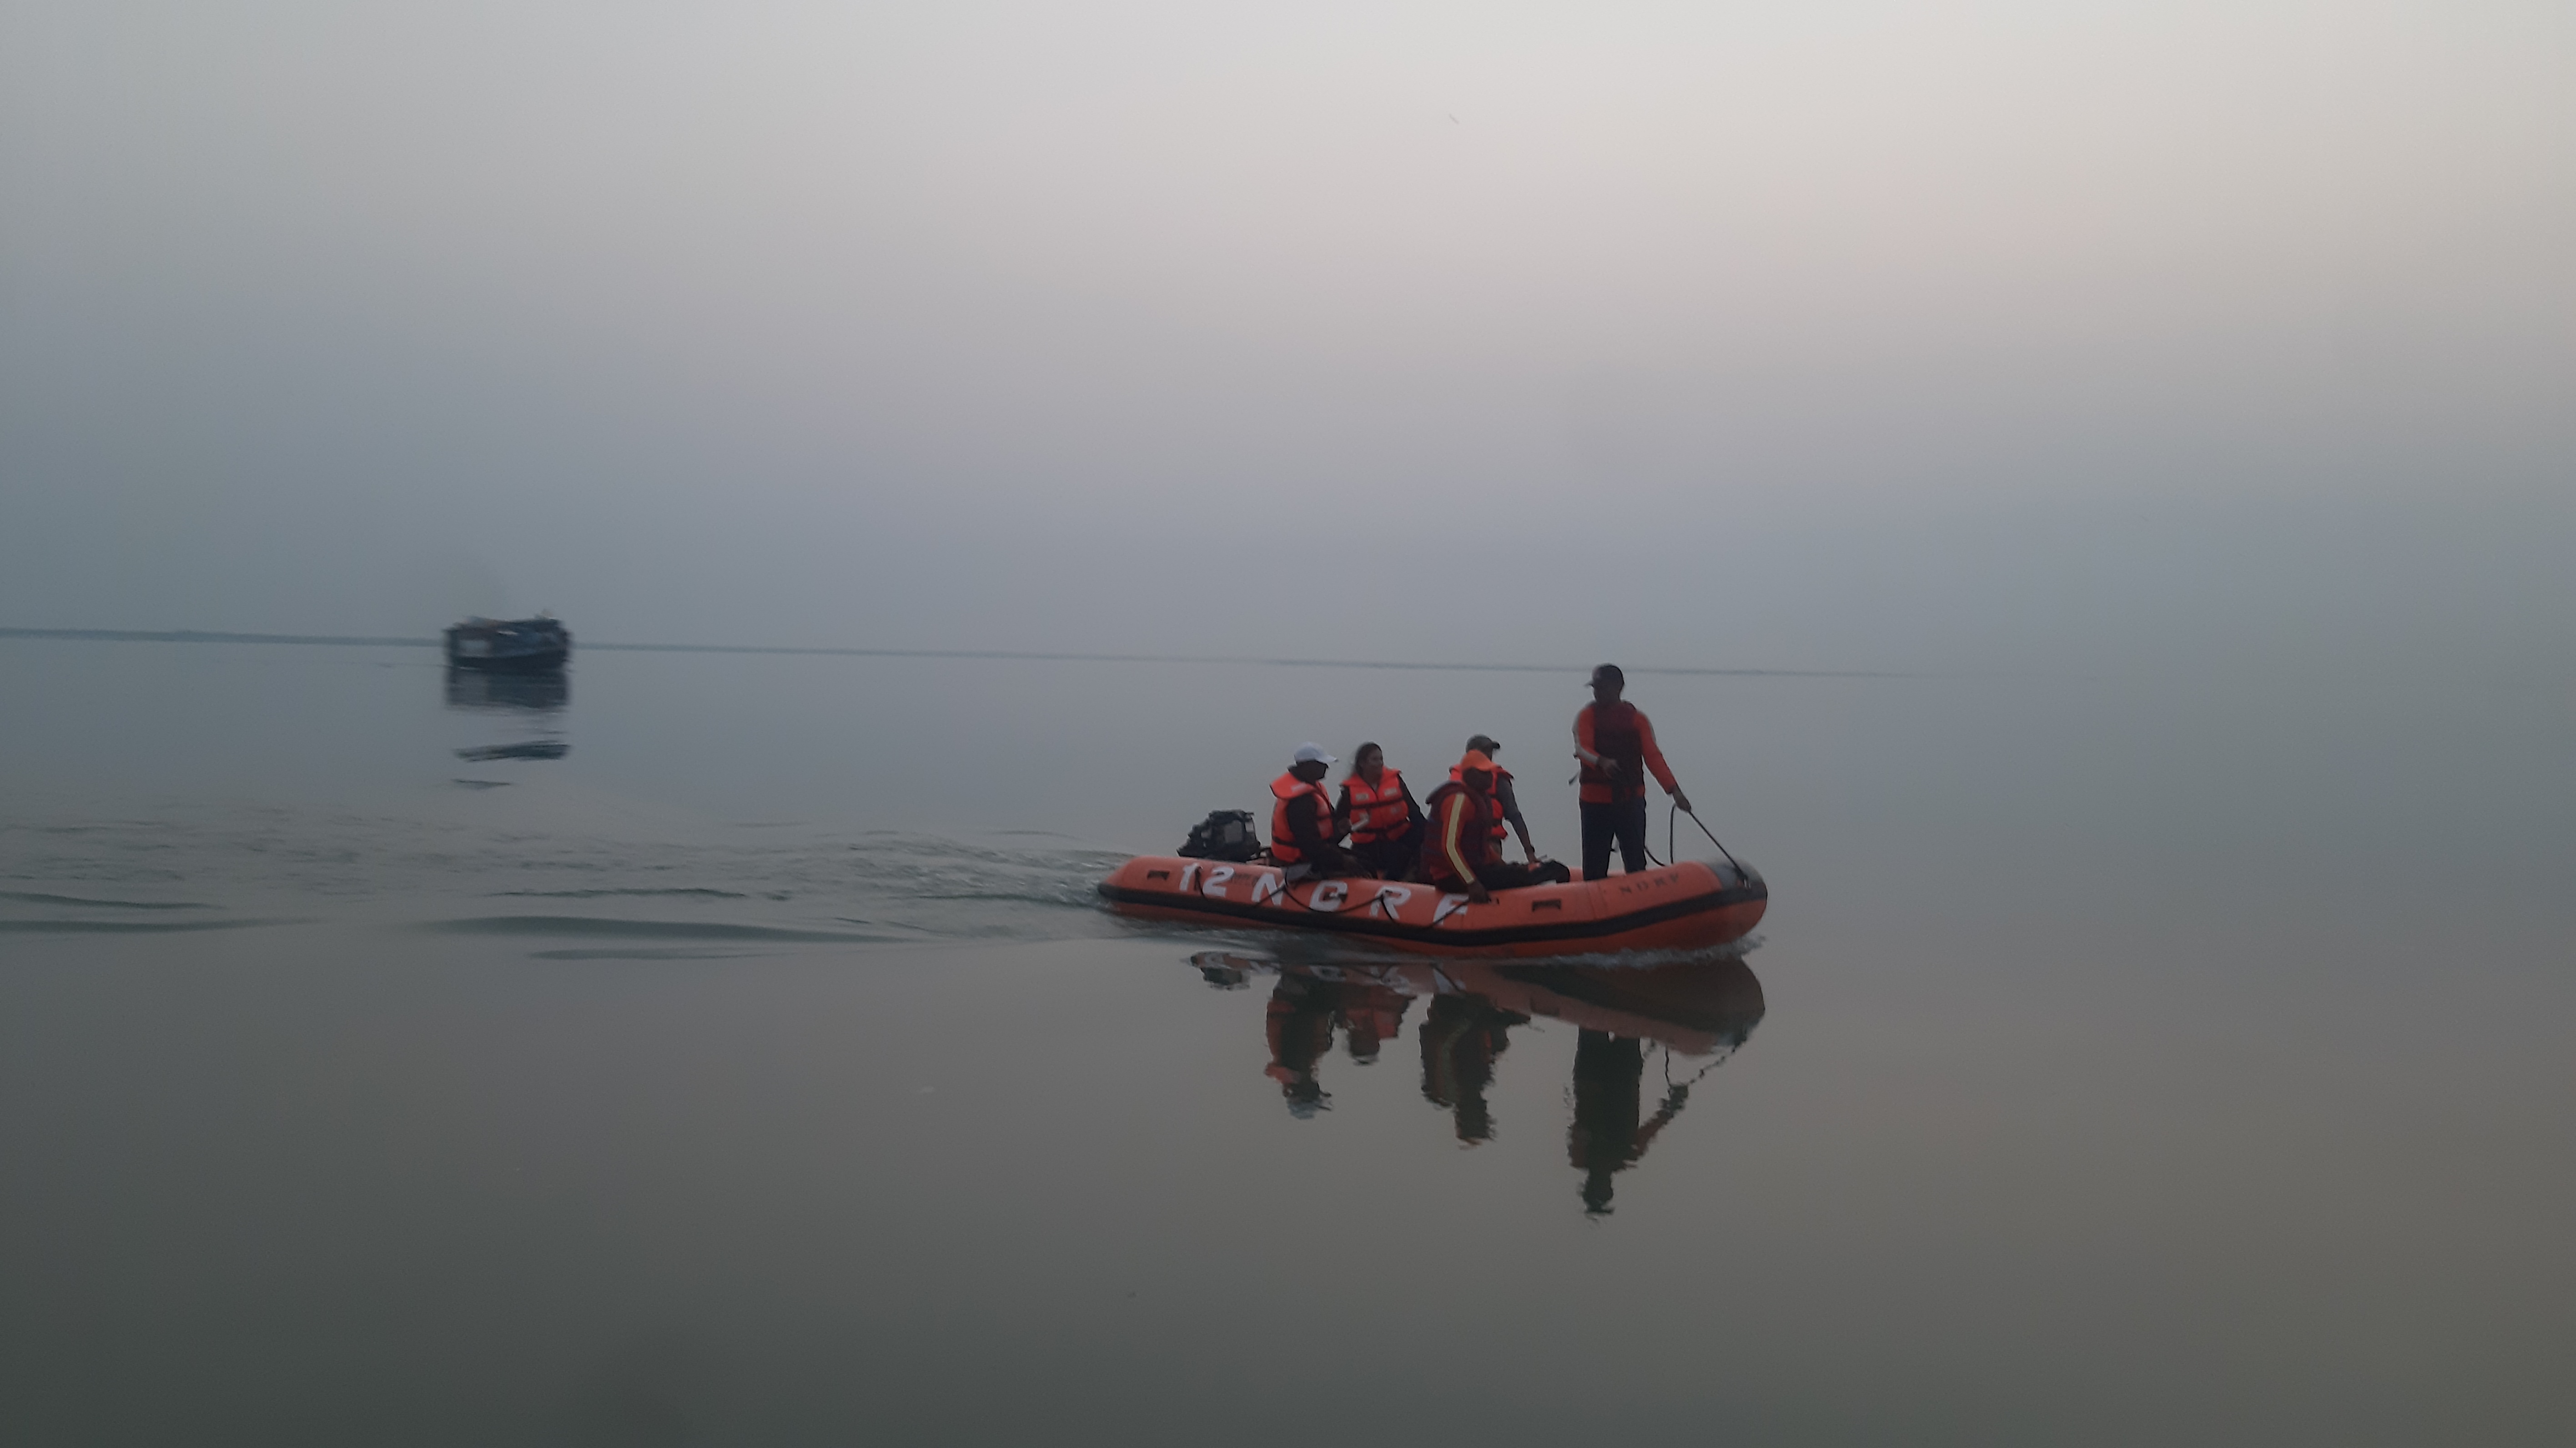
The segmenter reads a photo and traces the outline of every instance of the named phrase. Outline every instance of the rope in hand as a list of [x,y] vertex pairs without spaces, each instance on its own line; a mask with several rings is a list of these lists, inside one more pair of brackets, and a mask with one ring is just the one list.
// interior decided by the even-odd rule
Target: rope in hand
[[[1721,854],[1736,870],[1740,878],[1749,881],[1750,876],[1741,865],[1698,817],[1695,811],[1691,811],[1694,822],[1719,850]],[[1672,816],[1681,812],[1677,803],[1668,814],[1668,851],[1672,848],[1671,840],[1674,823]]]
[[[1666,858],[1657,859],[1650,848],[1644,848],[1644,852],[1651,863],[1661,869],[1677,858],[1677,815],[1683,812],[1677,802],[1668,808],[1668,832]],[[1750,883],[1750,875],[1700,819],[1694,811],[1690,811],[1695,824],[1736,871],[1740,880]],[[1575,784],[1581,779],[1579,770],[1577,775],[1569,778],[1569,785]]]
[[1666,858],[1657,860],[1649,847],[1645,852],[1650,861],[1660,868],[1677,859],[1677,815],[1690,812],[1695,824],[1736,871],[1740,880],[1750,882],[1750,875],[1700,819],[1694,811],[1683,811],[1677,802],[1668,808],[1668,832]]

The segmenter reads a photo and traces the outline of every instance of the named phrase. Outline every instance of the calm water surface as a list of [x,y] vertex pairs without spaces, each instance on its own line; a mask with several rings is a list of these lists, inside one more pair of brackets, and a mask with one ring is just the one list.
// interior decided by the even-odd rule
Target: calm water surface
[[1566,737],[1583,675],[584,653],[562,691],[446,680],[429,650],[17,641],[0,652],[0,1436],[13,1443],[1568,1443],[2564,1443],[2576,1434],[2570,951],[2576,761],[2565,682],[2441,675],[2188,677],[2139,671],[2007,678],[1637,678],[1634,690],[1707,818],[1774,885],[1773,909],[1747,950],[1707,960],[1436,969],[1278,937],[1136,929],[1098,911],[1090,886],[1125,854],[1167,850],[1209,808],[1253,808],[1294,743],[1379,741],[1417,779],[1435,778],[1472,730],[1499,735],[1545,847],[1575,853]]

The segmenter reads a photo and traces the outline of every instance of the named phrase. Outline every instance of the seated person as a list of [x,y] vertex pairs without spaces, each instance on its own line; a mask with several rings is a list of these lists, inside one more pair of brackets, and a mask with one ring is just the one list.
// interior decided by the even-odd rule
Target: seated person
[[1367,874],[1359,862],[1335,844],[1343,830],[1321,782],[1335,758],[1310,742],[1297,748],[1290,769],[1271,784],[1274,804],[1271,820],[1270,852],[1291,880],[1352,877]]
[[1386,766],[1379,744],[1363,743],[1355,752],[1353,771],[1343,780],[1336,812],[1348,828],[1351,852],[1381,878],[1402,879],[1410,873],[1419,852],[1418,833],[1423,812],[1397,770]]
[[[1494,771],[1495,783],[1492,791],[1498,806],[1498,819],[1491,831],[1498,847],[1507,839],[1506,825],[1517,834],[1527,861],[1534,866],[1540,863],[1541,857],[1533,842],[1528,825],[1517,801],[1513,773],[1496,762]],[[1480,751],[1490,756],[1499,753],[1499,744],[1490,735],[1476,734],[1467,742],[1466,749],[1471,752]],[[1459,772],[1454,766],[1450,776],[1455,779]]]
[[1552,862],[1543,866],[1511,865],[1499,859],[1492,827],[1500,821],[1493,792],[1494,766],[1489,754],[1472,750],[1460,761],[1458,777],[1441,785],[1430,797],[1420,856],[1422,878],[1442,890],[1461,893],[1480,903],[1491,900],[1490,891],[1568,880],[1566,867]]

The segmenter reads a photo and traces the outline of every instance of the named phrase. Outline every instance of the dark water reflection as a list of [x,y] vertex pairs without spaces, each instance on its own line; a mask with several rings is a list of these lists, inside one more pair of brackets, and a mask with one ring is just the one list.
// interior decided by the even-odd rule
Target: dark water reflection
[[1211,950],[1190,959],[1208,983],[1221,989],[1244,989],[1257,974],[1275,977],[1264,1017],[1268,1075],[1294,1118],[1310,1119],[1333,1103],[1322,1076],[1338,1032],[1351,1062],[1373,1065],[1400,1036],[1416,1000],[1425,1002],[1417,1027],[1421,1099],[1451,1115],[1456,1141],[1473,1146],[1494,1138],[1498,1124],[1488,1098],[1513,1031],[1544,1017],[1577,1027],[1566,1138],[1568,1164],[1581,1175],[1582,1209],[1594,1216],[1612,1212],[1616,1174],[1636,1166],[1689,1101],[1691,1090],[1747,1040],[1766,1012],[1760,982],[1736,952],[1650,965],[1526,964],[1466,961],[1341,965],[1302,964]]
[[550,712],[565,709],[570,704],[570,679],[568,671],[516,672],[449,668],[444,671],[445,704],[451,709]]
[[[495,741],[452,748],[455,757],[470,764],[491,764],[506,761],[555,761],[565,758],[571,747],[564,737],[564,718],[570,702],[569,671],[561,668],[542,670],[485,670],[450,666],[444,669],[444,699],[448,709],[489,717],[501,736]],[[510,781],[459,777],[457,784],[485,788],[499,787]]]

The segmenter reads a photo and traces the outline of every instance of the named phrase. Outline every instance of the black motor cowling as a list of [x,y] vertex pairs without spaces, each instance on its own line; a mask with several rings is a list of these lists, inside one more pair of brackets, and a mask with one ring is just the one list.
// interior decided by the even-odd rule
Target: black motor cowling
[[1182,857],[1237,862],[1251,861],[1261,852],[1261,843],[1252,826],[1252,813],[1243,811],[1214,811],[1203,822],[1190,828],[1187,840],[1178,852]]

